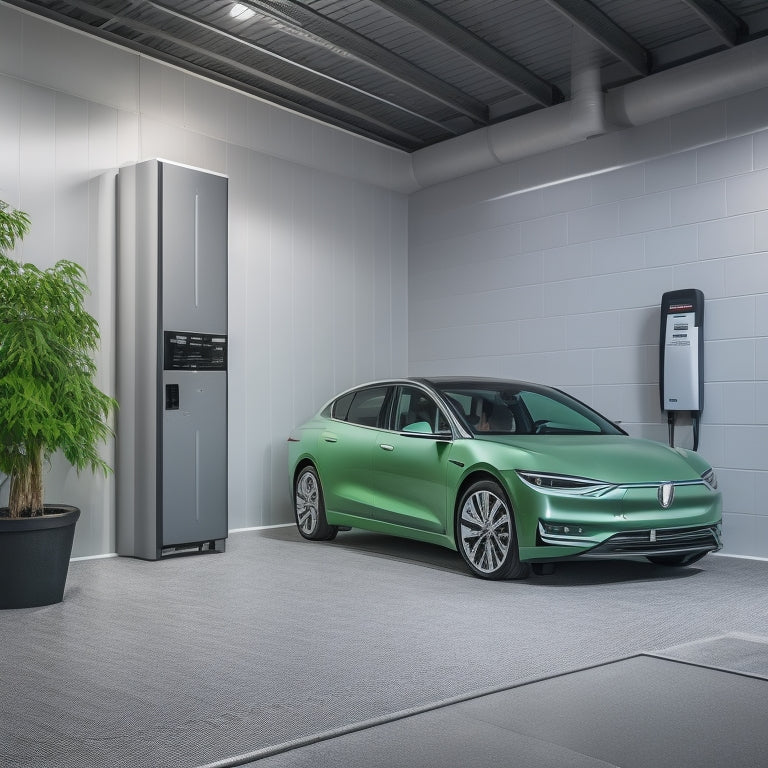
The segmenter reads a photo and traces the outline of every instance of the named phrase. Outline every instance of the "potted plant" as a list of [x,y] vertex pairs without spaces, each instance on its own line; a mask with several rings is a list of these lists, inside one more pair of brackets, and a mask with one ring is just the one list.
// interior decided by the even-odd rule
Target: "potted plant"
[[111,471],[98,452],[99,445],[112,434],[108,419],[116,402],[93,384],[96,367],[93,357],[99,342],[98,322],[83,308],[88,291],[82,266],[64,259],[44,271],[31,264],[23,264],[8,255],[29,230],[29,217],[0,200],[0,472],[9,486],[7,507],[0,508],[0,609],[53,604],[62,600],[76,522],[81,511],[75,507],[43,502],[43,468],[57,450],[78,470]]

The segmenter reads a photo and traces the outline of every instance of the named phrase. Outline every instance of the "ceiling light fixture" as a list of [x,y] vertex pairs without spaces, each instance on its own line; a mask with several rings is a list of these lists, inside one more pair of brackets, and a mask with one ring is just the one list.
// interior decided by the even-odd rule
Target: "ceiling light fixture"
[[230,15],[238,21],[244,21],[251,18],[256,14],[253,10],[240,3],[235,3],[230,10]]

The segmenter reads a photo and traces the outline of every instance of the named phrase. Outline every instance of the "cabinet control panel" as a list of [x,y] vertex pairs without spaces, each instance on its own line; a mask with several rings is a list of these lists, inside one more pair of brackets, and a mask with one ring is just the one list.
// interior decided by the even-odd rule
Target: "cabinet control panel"
[[227,371],[227,337],[223,335],[218,335],[188,332],[164,331],[164,370]]

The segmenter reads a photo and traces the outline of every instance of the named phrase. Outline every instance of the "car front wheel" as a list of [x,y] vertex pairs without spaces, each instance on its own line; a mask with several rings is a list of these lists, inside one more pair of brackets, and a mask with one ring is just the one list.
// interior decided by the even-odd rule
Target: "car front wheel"
[[529,575],[529,565],[520,562],[514,521],[510,505],[502,488],[495,481],[483,480],[471,485],[463,494],[458,505],[456,520],[456,542],[460,553],[474,574],[484,579],[522,579]]
[[304,538],[312,540],[330,540],[335,538],[339,528],[328,524],[325,513],[322,489],[318,475],[313,466],[305,466],[300,472],[296,479],[294,497],[294,508],[297,527],[300,533]]

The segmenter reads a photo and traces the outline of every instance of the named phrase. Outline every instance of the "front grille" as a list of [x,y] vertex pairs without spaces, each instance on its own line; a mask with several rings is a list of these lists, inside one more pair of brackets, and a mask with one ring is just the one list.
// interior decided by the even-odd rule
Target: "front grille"
[[721,549],[720,524],[711,526],[693,528],[655,529],[634,531],[617,534],[585,553],[582,557],[614,557],[638,555],[640,556],[691,553],[715,551]]

